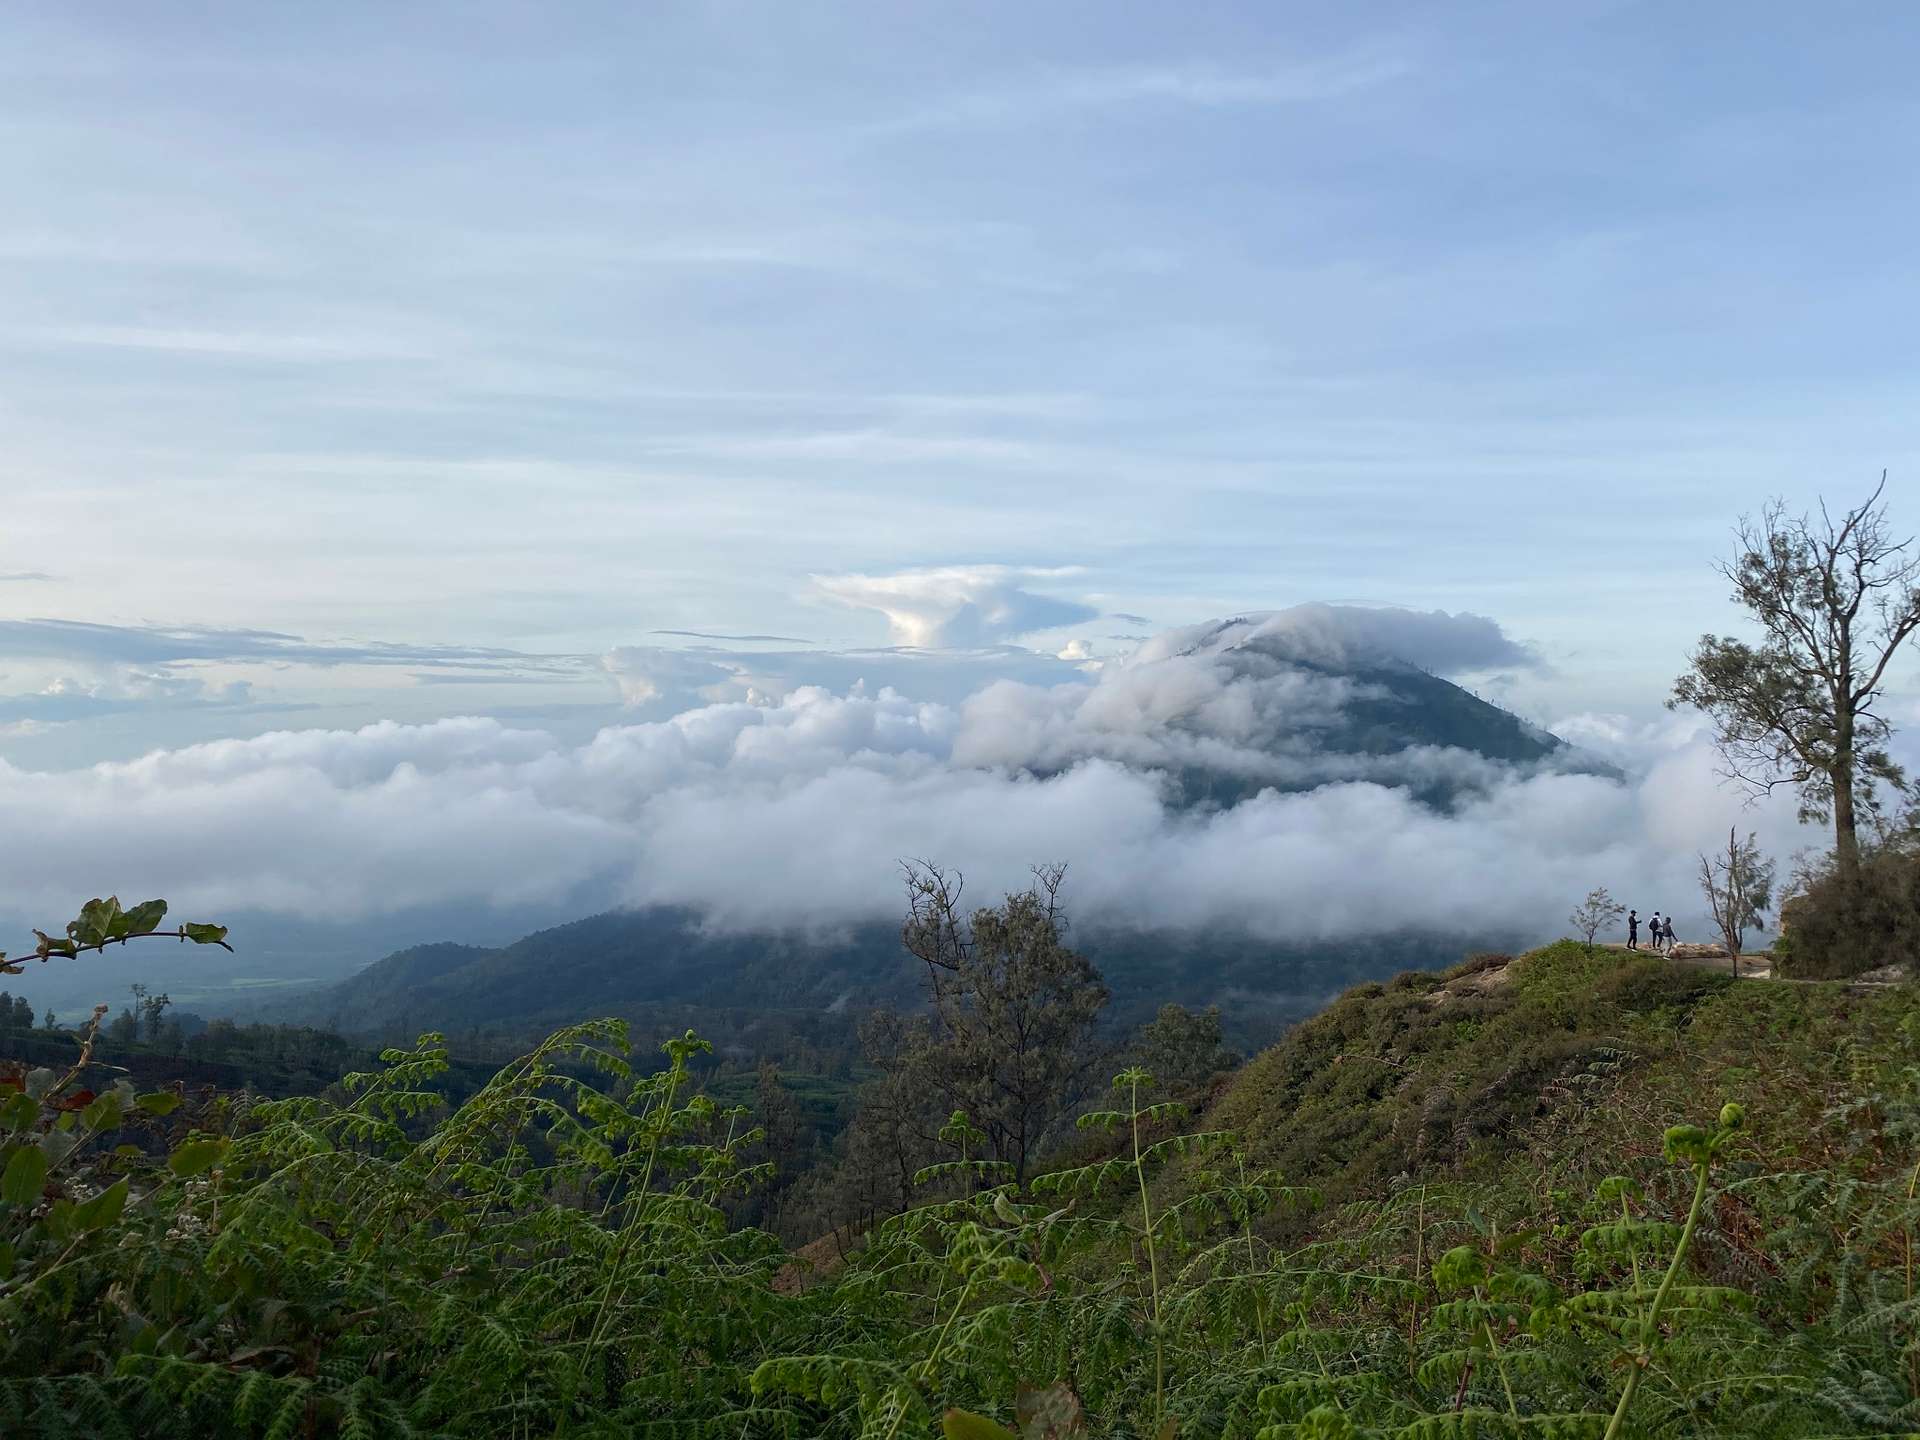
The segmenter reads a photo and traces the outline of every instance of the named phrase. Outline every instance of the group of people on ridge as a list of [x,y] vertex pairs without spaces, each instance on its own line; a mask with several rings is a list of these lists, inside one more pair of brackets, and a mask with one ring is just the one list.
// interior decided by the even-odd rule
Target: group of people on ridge
[[[1653,949],[1658,952],[1664,949],[1671,953],[1675,938],[1670,915],[1664,919],[1656,910],[1649,919],[1649,931]],[[1629,910],[1627,920],[1629,932],[1626,947],[1632,951],[1640,948],[1639,941],[1640,921],[1636,910]]]

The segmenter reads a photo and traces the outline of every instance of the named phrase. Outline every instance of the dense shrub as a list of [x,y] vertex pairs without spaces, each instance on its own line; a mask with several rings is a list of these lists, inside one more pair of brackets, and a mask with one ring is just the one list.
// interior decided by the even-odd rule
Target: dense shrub
[[1595,983],[1595,998],[1599,1003],[1616,1005],[1629,1012],[1649,1012],[1671,1007],[1688,1007],[1734,982],[1730,974],[1648,957],[1628,959],[1600,976]]
[[1837,979],[1896,964],[1912,973],[1920,963],[1920,857],[1903,845],[1878,847],[1863,854],[1858,881],[1849,884],[1827,863],[1802,878],[1797,892],[1781,906],[1782,934],[1774,949],[1780,972],[1794,978]]

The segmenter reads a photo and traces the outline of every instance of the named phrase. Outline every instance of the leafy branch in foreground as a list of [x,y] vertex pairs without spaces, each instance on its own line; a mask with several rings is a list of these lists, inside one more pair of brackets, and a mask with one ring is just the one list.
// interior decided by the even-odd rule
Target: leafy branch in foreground
[[[72,958],[83,952],[105,949],[110,944],[124,944],[133,939],[170,938],[186,943],[217,945],[231,952],[233,948],[227,941],[228,927],[208,923],[188,922],[165,932],[158,928],[168,911],[167,902],[157,898],[124,910],[117,896],[87,901],[75,920],[68,922],[61,938],[35,928],[37,943],[33,956],[44,963],[55,957]],[[0,951],[0,974],[22,974],[25,967],[21,960],[11,960]]]

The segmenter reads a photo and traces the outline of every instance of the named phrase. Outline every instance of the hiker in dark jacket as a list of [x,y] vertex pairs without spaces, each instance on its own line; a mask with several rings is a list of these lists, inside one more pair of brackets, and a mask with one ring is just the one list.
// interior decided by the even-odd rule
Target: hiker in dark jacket
[[1662,933],[1662,922],[1659,912],[1655,911],[1651,916],[1649,922],[1649,929],[1653,948],[1657,953],[1660,948]]
[[1640,923],[1636,910],[1630,910],[1628,916],[1629,934],[1626,947],[1631,950],[1638,950],[1639,927]]

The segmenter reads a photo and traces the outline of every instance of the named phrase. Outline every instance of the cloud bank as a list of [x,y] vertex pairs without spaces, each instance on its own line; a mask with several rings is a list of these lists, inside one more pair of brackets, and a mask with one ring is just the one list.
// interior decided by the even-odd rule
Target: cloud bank
[[125,626],[52,619],[0,620],[0,657],[105,664],[154,665],[208,661],[293,663],[319,666],[448,664],[564,669],[578,663],[570,657],[533,655],[499,648],[360,642],[323,642],[273,631],[213,628]]
[[[696,704],[667,719],[606,728],[582,745],[487,718],[286,732],[157,752],[133,761],[48,773],[0,765],[0,814],[37,827],[0,876],[0,912],[42,917],[101,890],[160,895],[203,914],[241,907],[317,917],[372,916],[429,904],[528,905],[588,891],[622,902],[695,905],[720,928],[822,928],[895,913],[899,858],[925,856],[963,868],[979,895],[1019,884],[1032,860],[1070,861],[1075,915],[1084,924],[1236,927],[1308,941],[1421,928],[1465,934],[1559,934],[1569,907],[1595,883],[1644,908],[1688,910],[1693,852],[1733,823],[1758,824],[1778,854],[1804,842],[1784,808],[1754,817],[1716,783],[1704,742],[1678,725],[1636,733],[1601,716],[1576,727],[1637,767],[1635,780],[1499,763],[1440,745],[1400,757],[1326,751],[1313,741],[1369,683],[1307,664],[1512,665],[1526,658],[1474,617],[1349,615],[1319,607],[1173,632],[1069,685],[986,684],[955,705],[896,691],[799,685],[782,694]],[[1187,763],[1267,770],[1229,805],[1194,806],[1169,777]],[[738,686],[739,672],[696,655],[691,680]],[[1445,810],[1417,799],[1424,774],[1460,787]]]
[[911,570],[888,575],[852,574],[814,577],[815,587],[825,596],[848,607],[878,611],[886,617],[894,644],[925,648],[972,647],[1004,643],[1033,633],[1096,619],[1099,611],[1083,603],[1040,594],[1023,587],[1028,583],[1073,574],[1071,570],[1039,570],[996,565],[971,565]]

